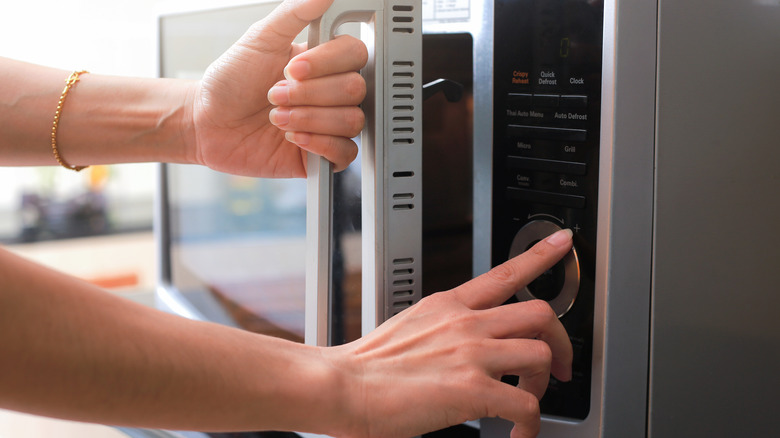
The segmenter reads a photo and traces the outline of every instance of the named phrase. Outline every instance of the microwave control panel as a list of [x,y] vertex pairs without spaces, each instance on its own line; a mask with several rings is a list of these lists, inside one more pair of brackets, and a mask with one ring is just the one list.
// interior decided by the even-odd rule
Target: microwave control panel
[[528,286],[518,291],[511,301],[537,299],[548,301],[566,328],[574,349],[573,380],[565,383],[552,378],[540,405],[543,415],[576,420],[586,419],[590,409],[593,327],[595,261],[598,193],[603,23],[603,3],[584,0],[496,0],[495,5],[494,63],[494,108],[492,246],[492,266],[497,265],[518,254],[559,229],[568,228],[574,232],[574,249],[559,263]]

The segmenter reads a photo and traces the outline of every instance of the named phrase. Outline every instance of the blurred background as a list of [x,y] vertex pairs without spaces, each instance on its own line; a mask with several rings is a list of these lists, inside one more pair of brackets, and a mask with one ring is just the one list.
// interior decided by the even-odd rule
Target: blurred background
[[[155,280],[156,258],[152,230],[154,192],[156,185],[156,164],[97,166],[77,174],[58,167],[0,168],[0,244],[14,252],[95,283],[115,293],[151,304]],[[93,73],[145,77],[157,77],[156,10],[163,0],[110,1],[92,0],[73,0],[66,2],[50,0],[31,0],[26,2],[0,2],[0,56],[70,70],[85,69]],[[62,437],[109,438],[123,436],[111,428],[52,420],[0,410],[0,438],[57,436]]]
[[[0,168],[0,243],[43,262],[114,289],[150,290],[154,281],[152,254],[139,254],[147,249],[152,252],[151,235],[156,174],[154,164],[112,166],[94,166],[80,173],[69,172],[58,167]],[[157,75],[155,28],[155,10],[162,0],[103,2],[96,0],[77,0],[70,2],[44,1],[4,2],[0,9],[0,56],[70,70],[84,69],[100,74],[152,77]],[[108,257],[100,255],[103,247],[112,254]]]

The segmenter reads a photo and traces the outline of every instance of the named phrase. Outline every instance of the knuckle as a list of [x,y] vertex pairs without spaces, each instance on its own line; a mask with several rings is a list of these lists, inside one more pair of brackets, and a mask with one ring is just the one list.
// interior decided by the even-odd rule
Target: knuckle
[[[464,389],[472,388],[479,384],[483,382],[483,375],[481,371],[473,367],[467,367],[461,374],[458,384],[463,386]],[[473,347],[469,348],[473,350]]]
[[325,136],[323,140],[324,142],[323,149],[329,158],[333,160],[337,154],[339,150],[339,145],[336,137],[330,136]]
[[290,81],[289,89],[290,99],[295,105],[302,105],[310,103],[319,96],[310,85],[304,82]]
[[547,251],[545,250],[547,249],[546,245],[535,244],[526,252],[534,256],[541,257],[545,255]]
[[553,359],[553,355],[552,351],[550,347],[546,342],[542,341],[538,341],[533,343],[533,347],[529,347],[529,354],[532,354],[543,368],[548,369]]
[[524,390],[519,390],[514,398],[514,402],[510,416],[512,420],[515,424],[511,434],[512,437],[525,438],[533,438],[538,436],[541,428],[541,414],[539,400],[532,394]]
[[504,263],[492,269],[486,274],[488,278],[496,282],[501,283],[509,282],[513,281],[516,277],[516,270],[511,263]]
[[346,158],[346,163],[348,164],[352,162],[357,158],[358,152],[358,148],[356,144],[356,143],[351,140],[349,140],[347,145]]
[[341,171],[347,168],[352,161],[357,157],[358,151],[357,145],[352,140],[336,137],[328,136],[326,142],[327,144],[326,149],[328,152],[328,156],[335,166],[335,171]]
[[368,60],[368,50],[366,46],[360,39],[347,35],[345,35],[344,38],[345,43],[349,46],[350,53],[358,55],[356,59],[360,61],[361,65],[365,65]]
[[[471,364],[475,359],[480,357],[482,349],[478,342],[462,342],[457,348],[457,356],[460,357],[464,364]],[[469,381],[475,381],[475,370],[469,367],[464,374],[469,377]]]
[[557,316],[552,308],[549,303],[543,300],[531,300],[526,303],[529,311],[534,313],[537,317],[541,318],[543,322],[549,322],[547,321],[557,320]]
[[[480,331],[479,329],[484,325],[484,321],[479,313],[469,310],[460,312],[458,320],[459,326],[463,328],[467,333],[479,336]],[[479,337],[479,346],[484,348],[484,343],[487,342],[487,338]]]
[[423,297],[420,301],[412,307],[418,309],[421,311],[428,311],[429,309],[440,310],[445,308],[449,306],[449,297],[447,293],[436,293]]
[[540,410],[539,400],[532,394],[523,390],[521,393],[522,395],[519,400],[518,405],[524,414],[529,418],[537,418],[541,415]]
[[288,125],[292,128],[303,126],[306,126],[310,123],[311,117],[308,111],[302,108],[291,107],[289,114],[289,119],[290,121]]
[[363,128],[365,123],[365,116],[362,110],[358,108],[349,108],[349,110],[345,112],[345,116],[344,114],[347,130],[347,137],[353,137],[359,135]]
[[350,102],[356,104],[362,102],[366,94],[366,84],[364,79],[359,73],[351,73],[346,79],[346,83],[344,89],[344,91],[348,97]]

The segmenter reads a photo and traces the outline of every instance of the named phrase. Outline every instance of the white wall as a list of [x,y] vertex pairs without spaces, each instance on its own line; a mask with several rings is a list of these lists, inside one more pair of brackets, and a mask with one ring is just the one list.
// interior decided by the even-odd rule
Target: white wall
[[70,70],[85,69],[95,73],[152,77],[156,75],[155,66],[155,31],[154,8],[163,0],[121,0],[117,1],[95,0],[38,0],[16,1],[7,0],[0,5],[0,55],[26,61]]

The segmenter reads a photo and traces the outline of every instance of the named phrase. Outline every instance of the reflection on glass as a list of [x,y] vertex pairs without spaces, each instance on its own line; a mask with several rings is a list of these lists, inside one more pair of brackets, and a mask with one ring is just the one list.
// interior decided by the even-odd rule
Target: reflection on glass
[[[207,319],[257,332],[298,341],[304,340],[305,276],[305,246],[306,180],[266,180],[231,176],[194,166],[167,165],[167,202],[165,213],[168,219],[168,242],[171,285]],[[256,21],[266,17],[281,1],[261,1],[254,4],[164,14],[160,20],[161,74],[165,77],[199,79],[209,64],[216,59]],[[360,165],[356,164],[334,177],[340,192],[336,194],[335,213],[337,230],[333,300],[330,304],[336,316],[331,327],[331,342],[339,344],[360,336]],[[356,26],[347,25],[339,30],[354,35],[360,34]],[[305,31],[295,42],[305,42]]]
[[[304,335],[305,229],[305,180],[257,179],[231,176],[195,166],[169,165],[167,169],[167,207],[170,273],[169,282],[191,304],[209,320],[257,332],[302,342]],[[164,15],[160,20],[161,72],[164,77],[200,78],[208,65],[216,59],[256,21],[262,18],[281,2],[269,1],[251,5],[210,9]]]
[[423,107],[423,277],[423,296],[452,288],[470,279],[472,271],[472,236],[473,221],[472,194],[474,180],[473,173],[473,59],[473,40],[470,34],[428,34],[423,36],[423,54],[431,53],[437,56],[425,56],[423,67],[423,82],[427,83],[442,78],[456,82],[464,86],[462,98],[457,102],[449,102],[444,93],[438,93],[425,101]]
[[301,180],[266,180],[231,176],[192,166],[169,166],[169,173],[172,279],[174,285],[211,319],[253,331],[302,342],[304,321],[304,290],[305,182]]
[[331,307],[330,345],[343,344],[359,338],[361,334],[361,297],[362,285],[361,210],[361,170],[359,157],[344,171],[333,175],[333,229]]

